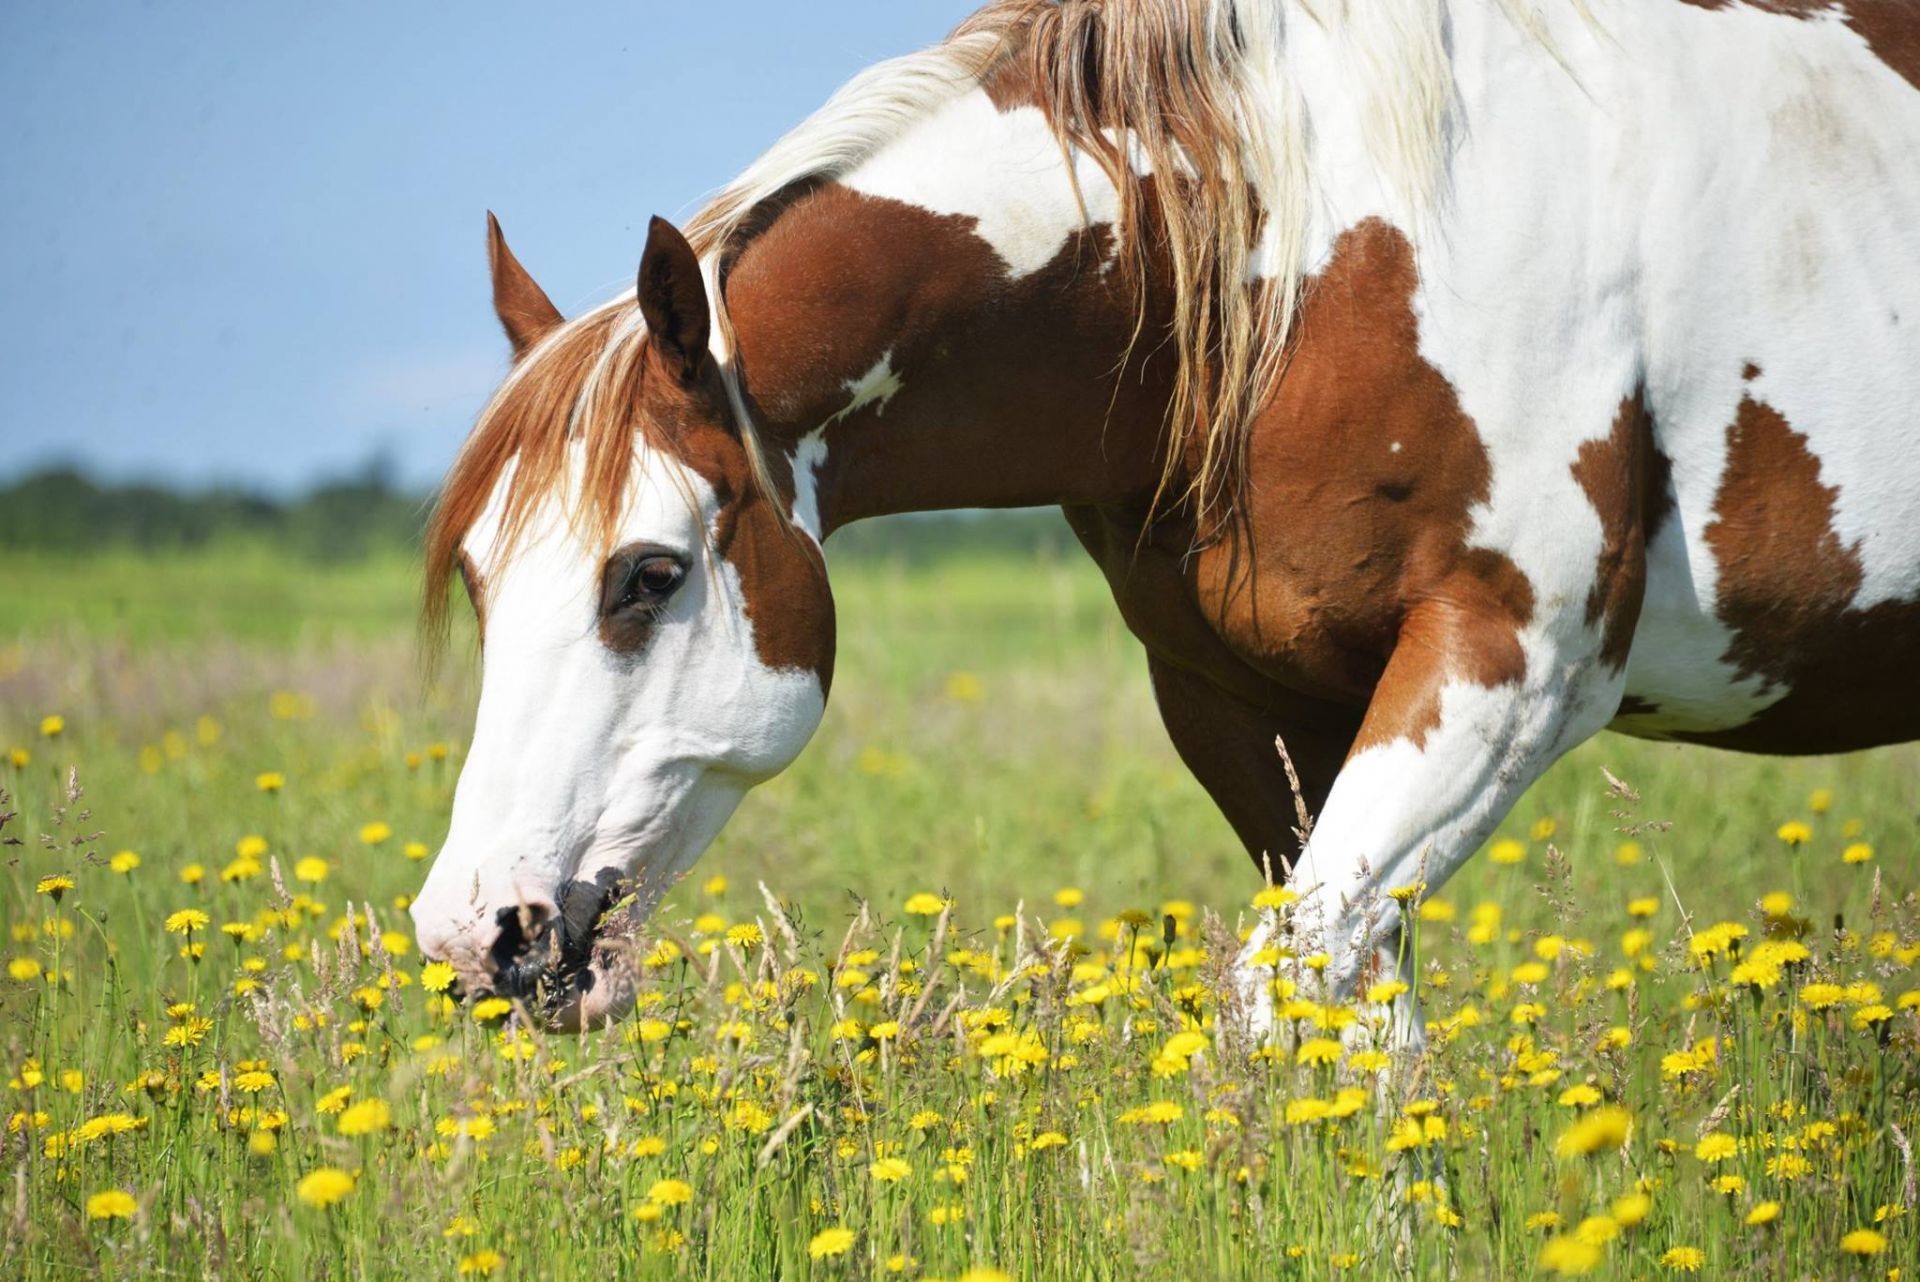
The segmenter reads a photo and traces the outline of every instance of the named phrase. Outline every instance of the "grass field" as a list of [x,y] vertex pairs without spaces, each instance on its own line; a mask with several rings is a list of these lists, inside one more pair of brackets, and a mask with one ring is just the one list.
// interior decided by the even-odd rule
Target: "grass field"
[[[453,1005],[410,945],[404,906],[444,828],[477,678],[466,636],[427,686],[411,632],[413,567],[390,561],[319,568],[256,550],[167,557],[0,557],[0,800],[10,947],[0,989],[0,1064],[8,1076],[0,1276],[580,1276],[1068,1278],[1657,1276],[1884,1277],[1920,1262],[1913,1219],[1920,1025],[1920,754],[1910,748],[1841,759],[1765,760],[1603,738],[1574,752],[1526,797],[1491,850],[1423,904],[1418,942],[1431,1057],[1388,1069],[1371,1045],[1390,993],[1342,1006],[1319,1000],[1311,970],[1277,966],[1287,1036],[1264,1048],[1241,1037],[1221,971],[1260,884],[1230,833],[1164,743],[1138,656],[1089,565],[996,549],[900,564],[865,556],[835,566],[842,640],[832,708],[802,762],[754,796],[653,923],[639,1019],[584,1037],[542,1036],[509,1011]],[[1639,795],[1610,793],[1604,766]]]

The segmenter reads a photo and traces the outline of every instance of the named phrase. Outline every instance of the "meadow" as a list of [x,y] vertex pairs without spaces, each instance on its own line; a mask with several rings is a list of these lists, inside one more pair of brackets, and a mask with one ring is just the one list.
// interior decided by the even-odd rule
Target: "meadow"
[[405,908],[445,827],[478,677],[469,628],[427,680],[412,629],[416,568],[395,557],[322,565],[243,545],[167,556],[0,554],[0,909],[9,931],[1,989],[0,1276],[941,1278],[1620,1277],[1891,1278],[1920,1265],[1912,1139],[1920,1128],[1920,750],[1780,761],[1601,737],[1555,767],[1463,874],[1442,888],[1409,887],[1429,1054],[1412,1064],[1383,1051],[1390,988],[1334,1003],[1314,987],[1315,958],[1270,957],[1282,1035],[1250,1040],[1224,967],[1254,915],[1259,878],[1159,730],[1141,660],[1093,569],[1075,556],[980,547],[906,561],[870,550],[834,558],[842,644],[828,721],[796,768],[756,792],[637,945],[642,1007],[628,1023],[580,1036],[545,1035],[502,1000],[460,1004],[412,946]]

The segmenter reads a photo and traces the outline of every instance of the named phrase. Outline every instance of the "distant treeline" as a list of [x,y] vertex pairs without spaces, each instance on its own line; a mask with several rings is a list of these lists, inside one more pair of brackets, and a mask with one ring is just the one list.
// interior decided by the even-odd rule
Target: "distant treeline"
[[68,552],[120,549],[176,550],[229,541],[267,542],[301,555],[328,560],[355,560],[380,551],[416,547],[427,511],[421,496],[398,489],[385,466],[375,462],[354,476],[322,483],[297,498],[279,499],[236,488],[184,490],[142,483],[101,483],[72,468],[53,468],[0,487],[0,548]]
[[[231,486],[192,490],[150,484],[101,482],[72,467],[51,468],[0,486],[0,549],[71,553],[117,550],[177,551],[231,542],[262,544],[314,560],[351,561],[382,553],[408,555],[417,550],[432,497],[397,486],[388,467],[376,461],[350,477],[325,482],[296,497],[282,499]],[[1074,539],[1056,509],[990,513],[960,513],[890,518],[853,525],[834,536],[830,555],[920,562],[958,553],[994,550],[1018,553],[1060,551],[1074,546]]]

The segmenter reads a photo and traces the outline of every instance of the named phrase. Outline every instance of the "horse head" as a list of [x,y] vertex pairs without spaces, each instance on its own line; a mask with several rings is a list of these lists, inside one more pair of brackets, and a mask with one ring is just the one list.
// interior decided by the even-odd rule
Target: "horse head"
[[449,834],[411,910],[423,951],[453,963],[465,989],[520,999],[541,1020],[567,1029],[620,1016],[633,1001],[627,925],[635,924],[709,844],[748,790],[790,764],[820,723],[831,673],[835,619],[820,548],[788,515],[789,505],[731,398],[711,344],[712,321],[699,259],[676,228],[654,220],[633,295],[566,322],[490,225],[495,307],[515,350],[515,366],[482,415],[447,480],[429,532],[428,616],[444,610],[451,577],[461,576],[481,626],[482,682],[472,741],[456,790]]

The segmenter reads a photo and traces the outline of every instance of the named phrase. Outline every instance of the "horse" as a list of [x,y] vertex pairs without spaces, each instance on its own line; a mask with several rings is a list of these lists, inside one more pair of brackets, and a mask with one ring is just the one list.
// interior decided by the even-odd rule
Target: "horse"
[[794,760],[819,723],[833,679],[835,616],[822,544],[849,522],[901,512],[1057,505],[1104,575],[1145,660],[1171,742],[1261,868],[1300,893],[1286,920],[1262,920],[1241,961],[1256,991],[1260,950],[1322,948],[1323,980],[1340,995],[1391,966],[1407,896],[1445,883],[1553,760],[1600,731],[1765,753],[1831,753],[1920,738],[1920,93],[1920,19],[1896,0],[1366,0],[994,0],[935,47],[871,67],[679,227],[652,220],[632,293],[565,319],[488,222],[494,303],[515,361],[448,474],[426,537],[426,611],[441,626],[458,576],[480,621],[482,688],[445,842],[411,910],[424,954],[453,962],[465,988],[521,999],[532,1018],[570,1029],[619,1017],[635,997],[612,908],[637,921],[701,853],[750,789]]

